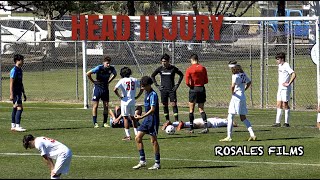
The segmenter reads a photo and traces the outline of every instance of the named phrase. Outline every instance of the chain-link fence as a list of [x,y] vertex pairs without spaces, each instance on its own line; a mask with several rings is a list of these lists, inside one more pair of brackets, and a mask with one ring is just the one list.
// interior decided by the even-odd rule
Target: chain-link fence
[[[184,73],[190,64],[189,57],[192,53],[198,54],[200,62],[207,68],[209,79],[207,86],[207,99],[206,106],[227,108],[231,97],[230,89],[231,81],[231,72],[227,65],[230,60],[237,60],[252,80],[252,87],[246,92],[248,107],[253,108],[274,108],[276,104],[276,95],[278,83],[278,70],[274,56],[281,51],[286,53],[286,59],[297,74],[292,90],[290,103],[292,108],[302,110],[315,109],[317,105],[317,78],[316,67],[311,60],[310,51],[315,42],[315,31],[316,21],[308,19],[304,20],[291,20],[279,21],[248,18],[225,18],[221,31],[221,41],[198,41],[194,40],[184,41],[178,36],[175,41],[140,41],[140,34],[139,19],[135,18],[131,19],[131,36],[129,41],[71,41],[71,21],[51,21],[56,32],[51,35],[55,37],[55,41],[47,41],[45,31],[47,21],[41,20],[24,20],[23,18],[11,20],[0,20],[1,26],[1,86],[0,97],[2,101],[9,100],[9,77],[10,71],[13,66],[13,54],[20,53],[25,56],[24,73],[24,85],[29,101],[80,102],[90,102],[93,84],[85,80],[88,88],[86,101],[84,98],[83,73],[100,64],[105,56],[110,56],[113,64],[118,72],[124,66],[129,66],[133,71],[133,77],[139,78],[145,75],[151,75],[156,68],[161,65],[160,60],[162,54],[166,53],[170,55],[172,64],[176,66]],[[188,106],[188,89],[183,80],[177,92],[179,106]],[[120,79],[119,75],[110,85],[110,93],[111,103],[120,104],[113,92],[114,85]],[[163,27],[171,27],[171,21],[163,20]],[[213,39],[213,31],[209,27],[210,39]],[[82,45],[83,42],[87,53],[84,57]],[[156,76],[159,83],[161,77]],[[23,32],[17,34],[17,29]],[[144,99],[139,99],[140,104]],[[43,26],[41,31],[39,24]]]

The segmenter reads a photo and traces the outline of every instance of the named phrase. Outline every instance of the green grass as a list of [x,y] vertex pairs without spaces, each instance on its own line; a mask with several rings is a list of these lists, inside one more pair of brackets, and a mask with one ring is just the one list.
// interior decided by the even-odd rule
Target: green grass
[[[291,111],[291,128],[275,128],[269,127],[274,121],[276,111],[272,110],[257,110],[249,109],[248,117],[259,140],[255,142],[246,141],[249,135],[243,123],[236,116],[236,121],[240,126],[234,128],[233,137],[233,142],[223,143],[218,140],[226,136],[226,128],[210,129],[209,134],[188,134],[183,131],[178,131],[173,135],[168,135],[160,130],[159,137],[162,170],[150,171],[146,169],[133,170],[132,166],[136,165],[139,159],[139,155],[134,141],[126,142],[121,140],[124,135],[123,129],[107,128],[94,129],[91,120],[91,109],[82,109],[82,104],[50,103],[24,103],[24,111],[22,115],[22,126],[28,129],[28,132],[10,132],[11,104],[1,102],[0,107],[0,135],[1,139],[0,154],[0,179],[42,179],[49,178],[49,171],[36,150],[25,150],[22,145],[22,136],[29,133],[35,136],[46,136],[59,140],[71,148],[73,152],[73,158],[69,174],[61,177],[67,179],[103,179],[107,178],[114,179],[124,178],[145,179],[176,179],[181,178],[194,179],[217,178],[234,178],[238,179],[263,178],[290,179],[309,178],[316,179],[319,175],[319,159],[318,152],[319,130],[314,127],[316,120],[316,113],[297,111]],[[214,146],[245,146],[249,148],[255,146],[264,146],[264,156],[230,156],[220,157],[214,155]],[[304,146],[304,156],[267,156],[267,147],[272,146],[285,145],[288,153],[289,146]],[[144,138],[145,150],[149,167],[155,162],[148,134]],[[215,116],[226,117],[227,109],[219,108],[205,108],[209,118]],[[186,121],[188,117],[187,109],[180,107],[180,119]],[[100,108],[97,122],[101,125],[102,112]],[[161,109],[161,123],[164,122]],[[195,112],[196,118],[201,116]],[[15,155],[5,153],[17,153]]]

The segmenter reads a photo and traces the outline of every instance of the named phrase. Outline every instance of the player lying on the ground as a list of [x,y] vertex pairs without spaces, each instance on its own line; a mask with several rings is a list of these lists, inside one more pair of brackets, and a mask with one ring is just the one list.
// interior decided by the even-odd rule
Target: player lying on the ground
[[[207,118],[207,127],[210,128],[227,127],[227,119],[216,117],[212,117],[214,118]],[[194,125],[193,123],[194,128],[198,129],[200,128],[204,128],[204,122],[202,118],[198,118],[194,119]],[[182,124],[180,122],[180,126],[179,129],[185,128],[189,128],[190,126],[190,122],[186,122]],[[172,124],[173,126],[178,128],[179,124],[179,122],[173,122]],[[232,126],[237,127],[237,125],[234,121]]]
[[[115,109],[113,110],[110,109],[109,111],[110,119],[110,126],[113,128],[124,128],[124,124],[123,117],[121,114],[121,110],[119,106],[115,106]],[[142,108],[141,106],[137,106],[135,111],[135,115],[141,115],[142,113]],[[133,122],[129,121],[129,126],[132,127],[132,123]],[[138,125],[139,127],[139,123],[138,121]]]

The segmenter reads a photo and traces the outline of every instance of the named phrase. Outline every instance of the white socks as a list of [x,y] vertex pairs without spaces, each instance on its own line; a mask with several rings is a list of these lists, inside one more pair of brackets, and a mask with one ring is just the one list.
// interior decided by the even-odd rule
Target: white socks
[[227,120],[228,120],[227,125],[227,137],[230,138],[231,138],[232,134],[233,122],[234,114],[229,114]]
[[280,123],[280,122],[282,115],[282,109],[277,108],[276,122],[276,123]]
[[317,122],[320,123],[320,113],[318,113],[317,116]]
[[246,118],[243,122],[246,126],[248,130],[251,137],[255,136],[252,128],[251,125],[250,121],[247,119]]
[[285,123],[289,124],[290,114],[290,109],[286,109],[285,112]]
[[128,138],[130,135],[130,129],[125,129],[125,133]]

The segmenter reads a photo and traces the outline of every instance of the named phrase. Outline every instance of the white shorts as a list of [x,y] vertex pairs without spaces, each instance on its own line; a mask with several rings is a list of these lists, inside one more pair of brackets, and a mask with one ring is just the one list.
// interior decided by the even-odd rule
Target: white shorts
[[247,109],[246,100],[242,100],[235,98],[231,98],[231,100],[229,106],[228,113],[231,114],[247,115]]
[[134,116],[135,110],[135,105],[129,104],[121,104],[121,115],[124,116]]
[[278,89],[277,96],[277,101],[288,102],[290,99],[291,89],[289,88],[287,89]]
[[57,157],[56,162],[54,168],[54,172],[57,174],[67,174],[69,171],[72,157],[72,153],[70,149],[67,152],[62,154]]

